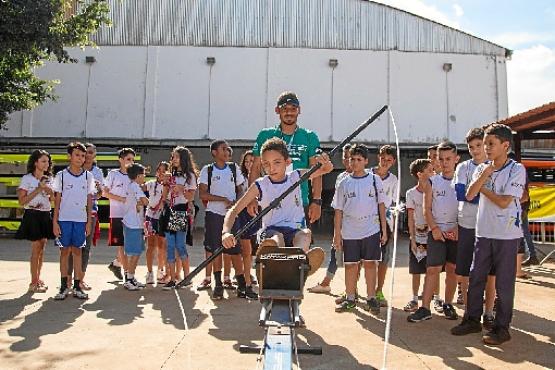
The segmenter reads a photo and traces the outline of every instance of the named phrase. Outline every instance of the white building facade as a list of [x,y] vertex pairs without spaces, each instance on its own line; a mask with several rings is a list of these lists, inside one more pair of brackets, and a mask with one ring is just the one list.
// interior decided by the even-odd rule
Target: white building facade
[[[487,41],[403,11],[373,2],[356,0],[110,0],[113,27],[103,27],[94,37],[99,49],[69,50],[78,63],[69,65],[49,63],[37,71],[41,78],[61,80],[56,89],[59,99],[32,110],[13,114],[0,137],[46,139],[85,138],[98,142],[108,139],[137,142],[168,141],[204,142],[217,138],[251,143],[259,130],[277,124],[274,108],[277,96],[284,90],[296,91],[301,101],[300,124],[317,132],[322,142],[338,142],[386,103],[393,111],[402,143],[419,146],[447,138],[462,144],[467,129],[504,118],[508,115],[507,100],[506,61],[511,51]],[[383,115],[375,124],[361,134],[360,140],[378,144],[394,142],[389,115]]]

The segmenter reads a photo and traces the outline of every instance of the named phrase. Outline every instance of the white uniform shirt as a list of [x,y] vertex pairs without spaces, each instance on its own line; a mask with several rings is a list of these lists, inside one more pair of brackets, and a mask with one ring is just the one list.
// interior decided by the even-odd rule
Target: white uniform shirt
[[414,210],[415,234],[415,241],[419,244],[427,244],[428,226],[424,216],[423,209],[424,205],[423,200],[423,192],[419,191],[417,186],[416,186],[406,191],[406,208]]
[[[477,217],[476,236],[494,239],[508,240],[517,239],[523,237],[521,225],[521,218],[522,214],[521,210],[520,201],[526,181],[526,169],[520,164],[510,159],[500,170],[494,171],[490,179],[485,185],[489,189],[499,195],[509,195],[514,197],[507,208],[503,209],[499,207],[481,193],[480,197]],[[477,179],[488,164],[480,164],[474,173],[473,179]]]
[[342,230],[342,239],[351,240],[359,240],[370,236],[380,231],[380,223],[378,203],[384,203],[387,199],[384,193],[382,183],[380,177],[371,173],[368,173],[362,177],[356,177],[351,174],[343,179],[336,189],[332,203],[332,208],[343,211]]
[[[272,210],[262,218],[262,228],[264,229],[270,226],[288,227],[295,229],[300,229],[306,227],[305,215],[302,201],[301,188],[299,186],[281,201],[279,205]],[[259,204],[263,209],[269,206],[272,201],[278,197],[301,177],[299,170],[295,170],[286,174],[286,178],[280,182],[273,182],[268,175],[258,179],[255,182],[260,194],[259,199]]]
[[[384,204],[386,208],[391,207],[395,202],[397,198],[397,190],[398,180],[397,176],[390,172],[388,172],[384,178],[380,178],[383,185],[384,194],[386,198]],[[377,174],[375,169],[372,167],[372,173]]]
[[124,204],[125,210],[124,216],[122,221],[125,226],[132,229],[142,229],[144,225],[144,207],[141,206],[137,207],[138,202],[141,198],[146,196],[137,182],[131,181],[126,191],[126,200]]
[[[96,189],[97,183],[100,189],[103,186],[104,182],[104,176],[102,170],[97,166],[95,165],[94,164],[89,172],[91,172],[94,178],[95,187]],[[93,197],[93,211],[98,211],[98,199],[96,190],[95,188],[95,193]]]
[[[164,186],[155,179],[149,181],[145,183],[145,187],[148,193],[148,198],[149,202],[147,207],[146,216],[155,219],[159,219],[162,208],[160,204],[161,199]],[[158,207],[157,211],[152,209]]]
[[[108,189],[111,194],[123,197],[125,197],[127,189],[131,181],[127,174],[122,173],[119,169],[113,169],[108,172],[107,178],[106,176],[104,183],[104,187]],[[124,203],[113,199],[109,199],[110,207],[110,218],[123,218],[125,211],[125,207]]]
[[[196,190],[197,186],[197,180],[195,175],[191,172],[191,177],[188,183],[185,176],[172,176],[170,184],[182,185],[185,191],[192,190]],[[170,204],[173,206],[181,204],[187,204],[188,202],[183,192],[181,192],[176,196],[172,193],[173,185],[170,186],[168,197],[170,197]]]
[[[240,167],[236,165],[235,184],[233,181],[233,176],[231,169],[227,163],[224,168],[220,169],[214,163],[213,166],[210,190],[210,194],[227,198],[228,200],[233,201],[237,200],[236,190],[235,187],[241,185],[245,180],[240,170]],[[206,210],[220,215],[226,215],[227,209],[224,201],[209,201],[206,207]],[[199,183],[208,185],[208,164],[202,168],[200,175]]]
[[[461,195],[459,199],[465,194],[471,182],[473,174],[477,166],[471,158],[469,160],[459,163],[456,168],[454,180],[456,189],[460,188]],[[476,220],[478,208],[478,203],[471,203],[467,201],[459,201],[458,210],[458,224],[467,229],[475,229],[476,225]]]
[[434,221],[442,231],[447,231],[454,228],[457,224],[458,210],[458,204],[453,179],[445,178],[442,174],[438,174],[431,177],[430,180],[432,187],[432,213]]
[[56,174],[53,184],[52,189],[56,192],[61,194],[60,210],[58,216],[58,221],[87,222],[87,198],[89,194],[93,195],[96,191],[94,184],[94,177],[90,172],[84,171],[79,175],[72,174],[68,169],[64,169]]
[[[50,211],[51,207],[50,196],[44,191],[40,191],[31,201],[24,205],[24,209],[28,209],[42,211]],[[26,190],[27,195],[34,191],[39,185],[40,181],[31,173],[30,173],[23,176],[20,182],[18,189]],[[52,186],[52,180],[54,180],[50,177],[46,181],[46,185],[50,187]]]

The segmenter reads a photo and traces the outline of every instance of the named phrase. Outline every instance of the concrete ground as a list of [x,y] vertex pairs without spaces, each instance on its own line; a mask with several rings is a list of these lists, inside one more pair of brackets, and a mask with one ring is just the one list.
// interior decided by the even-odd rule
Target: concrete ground
[[[94,250],[86,281],[93,287],[86,302],[71,297],[61,302],[52,300],[59,282],[57,249],[50,242],[47,247],[42,277],[50,287],[47,293],[26,294],[29,281],[28,260],[30,249],[29,243],[0,238],[0,369],[72,369],[83,368],[156,369],[257,369],[257,354],[239,354],[239,345],[261,343],[264,333],[257,323],[260,304],[229,296],[224,301],[213,302],[206,291],[197,293],[193,288],[166,293],[159,287],[150,287],[140,292],[129,292],[123,289],[106,267],[115,254],[103,239]],[[393,306],[390,343],[388,348],[387,367],[391,369],[526,369],[555,368],[555,264],[549,263],[528,270],[533,279],[517,282],[511,341],[498,348],[484,346],[478,334],[454,338],[448,331],[455,323],[435,314],[432,320],[415,324],[406,322],[406,314],[402,309],[410,297],[411,288],[407,265],[407,239],[400,239],[393,297],[388,297]],[[334,313],[333,297],[344,290],[343,268],[340,268],[332,286],[332,295],[306,294],[301,308],[308,327],[297,331],[297,343],[323,347],[323,356],[301,355],[300,364],[302,369],[370,369],[382,367],[385,321],[385,309],[377,318],[360,308],[351,313]],[[202,260],[201,238],[199,234],[191,251],[193,266]],[[324,276],[326,270],[322,268],[306,282],[310,287]],[[329,250],[329,238],[319,236],[316,243]],[[144,279],[144,258],[137,275]],[[389,288],[391,270],[385,283]],[[203,276],[196,276],[196,285]]]

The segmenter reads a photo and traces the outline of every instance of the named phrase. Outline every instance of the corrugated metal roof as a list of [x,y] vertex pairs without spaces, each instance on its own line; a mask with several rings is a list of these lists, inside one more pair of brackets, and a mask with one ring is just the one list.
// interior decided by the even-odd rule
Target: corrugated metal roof
[[508,125],[514,131],[518,132],[542,130],[543,131],[551,131],[555,130],[555,102],[551,102],[525,112],[518,114],[497,122],[503,124]]
[[465,33],[404,11],[371,1],[359,0],[108,0],[111,8],[112,27],[102,27],[93,39],[98,45],[128,45],[133,46],[150,45],[222,47],[343,49],[356,50],[399,50],[404,51],[496,55],[504,56],[511,51],[500,46]]

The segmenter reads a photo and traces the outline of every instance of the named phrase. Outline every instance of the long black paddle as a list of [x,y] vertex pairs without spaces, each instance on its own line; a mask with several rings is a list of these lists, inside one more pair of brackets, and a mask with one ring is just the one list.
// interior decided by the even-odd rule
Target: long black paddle
[[[315,172],[321,167],[321,163],[317,163],[301,176],[299,180],[292,185],[279,196],[270,203],[267,207],[262,210],[252,219],[233,235],[237,239],[253,225],[258,222],[261,218],[277,206],[278,206],[280,202],[304,181],[305,181]],[[362,124],[352,133],[336,146],[329,152],[329,157],[332,158],[338,150],[342,149],[344,145],[348,143],[373,122],[389,107],[385,104],[383,107]],[[214,253],[201,263],[180,282],[177,284],[177,288],[189,284],[192,279],[201,271],[224,251],[224,247],[221,246],[213,252]]]

